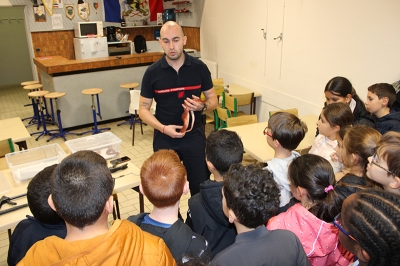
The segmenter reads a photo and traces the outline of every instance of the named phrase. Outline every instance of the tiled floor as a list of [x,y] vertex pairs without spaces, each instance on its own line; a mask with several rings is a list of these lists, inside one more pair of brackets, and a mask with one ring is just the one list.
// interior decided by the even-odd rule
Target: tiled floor
[[[131,146],[132,132],[127,124],[117,127],[120,121],[101,125],[111,128],[111,132],[117,136],[122,140],[121,147],[121,155],[126,155],[130,157],[132,162],[140,168],[143,162],[153,153],[152,148],[152,142],[153,130],[148,126],[143,126],[144,134],[140,135],[140,127],[136,126],[135,142],[135,146]],[[31,102],[27,96],[27,92],[23,90],[19,85],[12,88],[0,88],[0,119],[16,117],[28,117],[32,115],[32,109],[30,106],[26,107],[22,106]],[[124,219],[131,215],[139,213],[139,204],[138,193],[132,190],[127,190],[118,194],[120,206],[121,218]],[[8,248],[8,240],[7,231],[0,232],[0,266],[7,265],[6,263]],[[50,137],[46,136],[41,138],[37,141],[33,138],[27,142],[28,148],[32,148],[45,145],[51,143],[59,143],[65,149],[64,139],[58,138],[46,143],[46,140]],[[187,201],[190,195],[181,197],[180,208],[181,215],[186,219],[187,205]],[[145,212],[151,211],[152,205],[145,197]],[[35,125],[27,128],[31,133],[37,131]],[[206,132],[209,133],[212,129],[212,124],[206,125]],[[68,140],[80,137],[73,135],[66,135]],[[82,132],[90,128],[82,128],[73,132]],[[0,166],[4,164],[4,158],[0,158]],[[50,126],[50,129],[57,128],[54,126]],[[88,106],[88,112],[90,112],[90,106]],[[110,221],[112,220],[112,216],[110,216]]]

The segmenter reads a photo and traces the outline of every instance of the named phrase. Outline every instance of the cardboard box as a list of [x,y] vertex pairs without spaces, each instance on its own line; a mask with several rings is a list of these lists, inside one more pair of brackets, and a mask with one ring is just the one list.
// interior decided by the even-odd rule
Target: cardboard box
[[120,151],[120,147],[122,140],[110,132],[101,133],[80,138],[66,141],[65,143],[71,153],[74,153],[81,150],[91,150],[101,155],[106,159],[110,159],[119,156]]
[[66,156],[66,154],[59,144],[50,144],[48,145],[39,147],[11,153],[5,155],[8,167],[12,172],[15,182],[19,182],[25,180],[31,179],[39,172],[45,168],[54,164],[59,164]]

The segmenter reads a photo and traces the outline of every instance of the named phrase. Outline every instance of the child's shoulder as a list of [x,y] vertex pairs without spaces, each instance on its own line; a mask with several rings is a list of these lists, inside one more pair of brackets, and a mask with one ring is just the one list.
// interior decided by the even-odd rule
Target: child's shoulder
[[390,113],[378,119],[377,120],[377,127],[378,131],[382,134],[386,133],[388,131],[393,131],[400,132],[400,110],[396,108],[393,108]]

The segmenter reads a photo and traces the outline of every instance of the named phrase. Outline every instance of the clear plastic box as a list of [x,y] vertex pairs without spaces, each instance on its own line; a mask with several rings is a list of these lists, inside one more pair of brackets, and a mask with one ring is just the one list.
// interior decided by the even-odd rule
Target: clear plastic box
[[74,153],[81,150],[91,150],[99,154],[106,159],[110,159],[119,156],[120,151],[120,147],[122,140],[110,132],[101,133],[80,138],[66,141],[65,143],[71,153]]
[[33,178],[36,174],[45,168],[54,164],[59,164],[66,156],[66,154],[59,144],[50,144],[48,145],[7,154],[5,156],[8,167],[12,172],[15,182],[19,182]]

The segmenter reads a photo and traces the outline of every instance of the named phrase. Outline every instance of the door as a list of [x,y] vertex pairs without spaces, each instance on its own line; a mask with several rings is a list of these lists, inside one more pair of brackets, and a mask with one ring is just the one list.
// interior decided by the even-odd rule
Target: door
[[0,7],[0,82],[0,86],[18,84],[24,81],[32,80],[33,78],[31,63],[32,59],[29,53],[27,38],[24,17],[24,7]]

